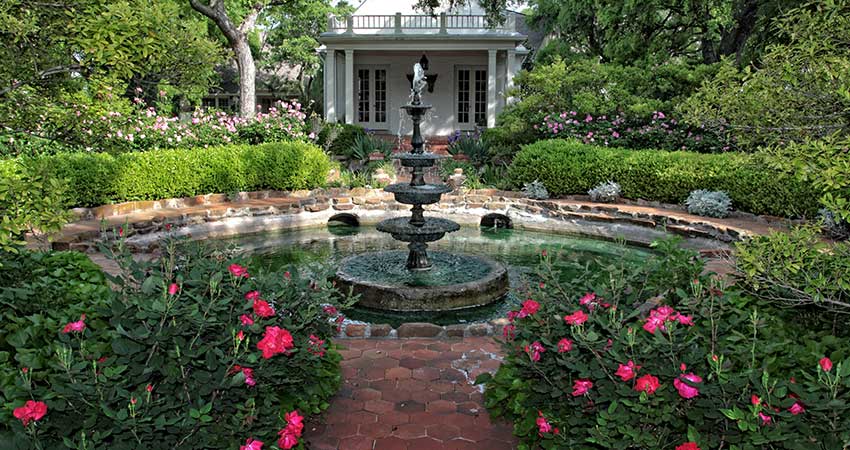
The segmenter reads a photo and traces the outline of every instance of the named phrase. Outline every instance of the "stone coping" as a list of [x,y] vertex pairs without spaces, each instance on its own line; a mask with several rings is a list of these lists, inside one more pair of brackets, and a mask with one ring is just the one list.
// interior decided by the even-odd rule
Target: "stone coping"
[[[396,202],[391,194],[379,189],[354,188],[348,189],[335,188],[287,192],[281,191],[242,192],[233,195],[211,194],[186,198],[131,202],[73,210],[77,220],[66,225],[52,244],[55,249],[94,250],[98,241],[113,239],[119,227],[133,250],[147,252],[156,250],[159,241],[166,235],[204,239],[275,230],[298,229],[323,226],[336,215],[344,214],[364,225],[373,225],[386,218],[405,216],[410,206]],[[689,214],[680,207],[640,201],[614,204],[594,203],[579,197],[545,200],[524,199],[521,193],[489,189],[454,192],[443,196],[440,203],[426,206],[427,216],[447,218],[468,226],[478,226],[485,216],[496,214],[509,221],[514,228],[579,235],[609,239],[624,239],[631,244],[646,245],[659,238],[672,234],[685,236],[686,245],[708,254],[729,252],[731,243],[746,237],[786,228],[787,222],[781,219],[739,213],[724,219],[702,217]]]
[[[55,249],[68,249],[90,252],[95,250],[99,241],[114,239],[119,229],[126,239],[126,243],[143,257],[157,251],[159,242],[166,236],[204,239],[275,230],[291,230],[323,226],[337,215],[344,214],[364,225],[373,225],[389,217],[407,216],[409,206],[395,202],[392,195],[379,189],[354,188],[288,192],[272,191],[242,192],[234,195],[214,194],[186,198],[133,202],[74,210],[77,220],[65,226],[61,234],[52,244]],[[707,268],[718,273],[728,272],[728,261],[732,248],[730,244],[746,237],[785,229],[790,222],[782,219],[737,213],[730,218],[720,219],[691,215],[678,206],[639,201],[613,204],[593,203],[582,197],[542,200],[525,199],[521,193],[487,189],[455,192],[444,196],[440,203],[426,207],[427,216],[447,218],[468,226],[479,226],[485,216],[496,214],[518,229],[571,234],[607,239],[624,239],[632,245],[648,245],[655,240],[673,234],[684,236],[686,246],[697,250],[708,259]],[[405,323],[396,328],[389,325],[346,321],[336,337],[346,339],[396,339],[419,338],[456,339],[500,335],[507,321],[502,318],[488,321],[444,326],[428,323]],[[108,271],[117,269],[97,254],[92,259]]]

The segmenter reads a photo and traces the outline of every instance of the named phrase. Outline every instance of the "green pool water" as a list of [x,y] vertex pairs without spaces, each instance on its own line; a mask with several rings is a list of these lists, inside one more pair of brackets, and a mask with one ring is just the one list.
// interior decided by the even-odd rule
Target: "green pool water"
[[[443,240],[429,245],[429,250],[487,256],[507,265],[512,291],[522,291],[530,283],[536,284],[535,272],[544,250],[554,258],[559,275],[563,279],[578,277],[585,271],[596,270],[613,262],[628,264],[642,264],[653,253],[646,249],[609,241],[557,234],[505,229],[483,229],[463,226],[460,231],[448,234]],[[356,227],[345,225],[334,225],[324,228],[248,235],[217,241],[216,245],[235,246],[237,250],[248,254],[251,268],[272,271],[290,271],[294,273],[331,274],[343,258],[355,254],[386,250],[406,250],[406,244],[392,239],[389,235],[379,232],[372,227]],[[421,321],[436,323],[441,325],[479,321],[503,316],[519,302],[518,295],[509,295],[490,305],[462,311],[399,314],[356,307],[347,314],[351,319],[377,323],[389,323],[394,326],[404,322]],[[404,272],[397,276],[408,276]]]

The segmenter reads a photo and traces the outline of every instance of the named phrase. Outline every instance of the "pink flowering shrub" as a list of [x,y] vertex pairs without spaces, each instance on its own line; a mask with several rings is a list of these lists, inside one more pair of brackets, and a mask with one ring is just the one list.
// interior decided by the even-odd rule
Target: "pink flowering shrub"
[[726,137],[713,131],[691,127],[659,111],[654,112],[651,116],[643,118],[616,115],[612,116],[587,114],[575,111],[546,114],[540,123],[534,124],[533,128],[541,138],[547,139],[560,138],[574,138],[593,145],[639,149],[682,150],[706,153],[728,151],[734,149],[734,141],[726,142]]
[[528,297],[521,310],[510,312],[502,344],[507,358],[495,375],[483,374],[477,381],[486,385],[485,400],[490,414],[512,420],[522,448],[677,449],[765,449],[844,448],[850,440],[850,360],[845,338],[835,338],[830,327],[800,326],[798,316],[763,304],[726,285],[719,277],[699,276],[701,264],[692,252],[672,248],[670,242],[657,244],[660,254],[649,261],[646,268],[625,269],[615,264],[602,271],[568,282],[559,282],[558,268],[569,263],[553,255],[543,255],[538,288],[521,293]]
[[[261,448],[306,449],[303,435],[305,418],[322,411],[341,383],[340,356],[331,341],[341,307],[338,292],[324,280],[311,280],[287,273],[264,273],[230,258],[226,253],[211,253],[196,245],[164,241],[162,257],[149,262],[134,262],[121,240],[114,247],[102,249],[122,268],[105,305],[89,304],[85,316],[67,314],[65,321],[55,324],[49,345],[51,357],[40,367],[12,367],[3,373],[0,442],[14,443],[14,448],[99,448],[130,449],[149,448],[212,449]],[[261,302],[267,306],[258,313],[255,305]]]

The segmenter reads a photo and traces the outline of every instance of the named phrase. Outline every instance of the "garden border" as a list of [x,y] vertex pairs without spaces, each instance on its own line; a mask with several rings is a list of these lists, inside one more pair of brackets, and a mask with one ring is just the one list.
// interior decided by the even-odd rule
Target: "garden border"
[[[115,239],[118,232],[123,235],[128,246],[140,253],[156,252],[159,240],[165,235],[203,239],[253,233],[271,230],[290,230],[323,226],[334,216],[345,214],[363,224],[374,224],[388,216],[407,214],[408,206],[395,202],[392,196],[380,189],[333,189],[291,192],[277,191],[241,192],[233,195],[211,194],[187,198],[132,202],[73,210],[77,220],[65,226],[60,236],[52,244],[54,249],[92,252],[100,241]],[[487,189],[456,192],[444,196],[440,203],[429,207],[428,215],[449,218],[465,225],[478,226],[484,216],[495,214],[507,216],[514,228],[581,235],[612,240],[625,237],[627,243],[646,246],[657,238],[672,234],[685,237],[687,246],[697,250],[711,261],[718,261],[730,255],[732,243],[746,237],[783,229],[791,222],[784,219],[739,213],[725,219],[694,216],[677,206],[642,201],[613,204],[594,203],[579,197],[545,200],[534,200],[523,197],[521,193]],[[338,338],[412,338],[417,337],[456,338],[491,335],[507,323],[504,318],[485,322],[441,326],[429,323],[405,323],[394,330],[390,325],[345,321]]]

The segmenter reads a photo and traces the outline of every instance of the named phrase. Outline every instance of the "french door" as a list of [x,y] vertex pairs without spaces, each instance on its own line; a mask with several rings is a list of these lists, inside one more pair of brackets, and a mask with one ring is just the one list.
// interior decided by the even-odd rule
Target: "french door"
[[481,127],[486,126],[487,116],[487,87],[488,79],[486,67],[459,67],[456,69],[455,80],[456,117],[458,129],[472,129],[477,126]]
[[356,122],[364,127],[374,129],[387,129],[388,119],[387,105],[388,97],[387,68],[380,66],[355,66],[355,75],[356,109],[355,114]]

